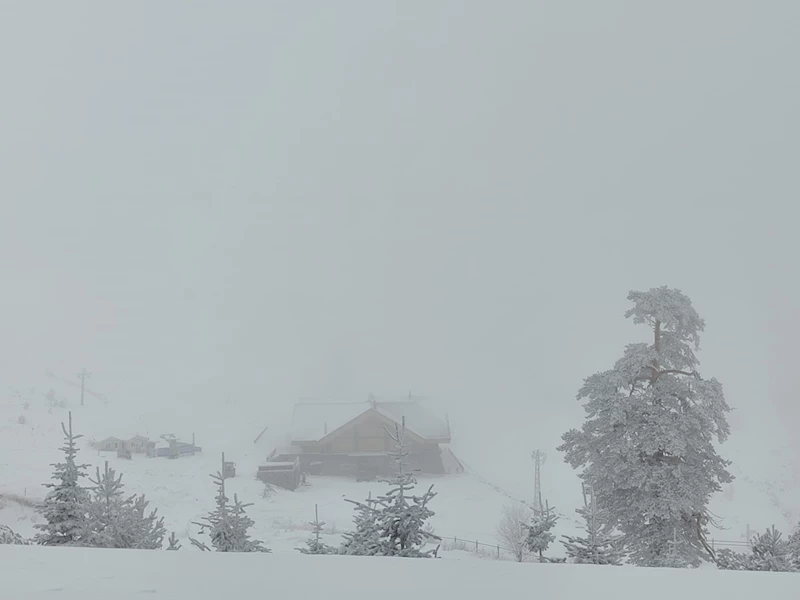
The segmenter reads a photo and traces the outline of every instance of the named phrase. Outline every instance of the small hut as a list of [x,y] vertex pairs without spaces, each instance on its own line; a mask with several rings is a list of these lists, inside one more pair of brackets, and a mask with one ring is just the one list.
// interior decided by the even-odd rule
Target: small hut
[[99,451],[117,451],[125,448],[126,442],[120,438],[112,437],[108,437],[93,444],[93,447]]
[[142,436],[138,434],[126,441],[125,445],[126,449],[132,453],[139,454],[147,454],[148,445],[150,442],[149,438]]

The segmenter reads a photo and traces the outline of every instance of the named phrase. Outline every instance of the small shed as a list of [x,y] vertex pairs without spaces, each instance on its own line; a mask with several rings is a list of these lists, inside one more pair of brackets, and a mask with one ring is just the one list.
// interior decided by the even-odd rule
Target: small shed
[[126,441],[126,449],[133,453],[140,454],[146,454],[148,450],[148,445],[150,442],[149,438],[142,436],[138,434]]
[[277,486],[292,491],[298,488],[301,482],[300,466],[299,459],[296,459],[292,462],[270,462],[265,465],[259,466],[257,478],[265,483]]

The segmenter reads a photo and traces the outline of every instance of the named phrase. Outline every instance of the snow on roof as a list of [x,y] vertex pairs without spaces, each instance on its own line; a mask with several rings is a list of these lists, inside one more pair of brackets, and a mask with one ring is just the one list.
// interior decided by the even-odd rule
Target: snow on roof
[[367,402],[350,403],[328,402],[302,402],[295,405],[292,420],[292,441],[316,441],[344,425],[371,408]]
[[427,440],[449,440],[451,435],[447,423],[428,412],[418,401],[395,401],[383,402],[378,400],[376,405],[378,412],[400,424],[405,416],[405,425],[408,430]]
[[[300,402],[295,405],[292,423],[292,442],[317,441],[348,423],[373,407],[372,401],[347,403],[337,402]],[[425,439],[432,440],[450,440],[450,430],[445,422],[427,412],[421,404],[414,400],[389,401],[375,400],[374,407],[377,412],[392,421],[400,424],[405,416],[407,430]]]

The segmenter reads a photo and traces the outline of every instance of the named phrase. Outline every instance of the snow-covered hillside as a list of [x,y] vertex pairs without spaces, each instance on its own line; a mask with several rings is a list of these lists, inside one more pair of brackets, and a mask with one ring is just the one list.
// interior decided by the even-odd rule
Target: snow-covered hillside
[[379,597],[383,600],[405,600],[416,597],[477,599],[490,596],[498,598],[534,597],[552,600],[576,600],[586,598],[625,600],[673,600],[677,598],[795,598],[798,584],[796,574],[556,565],[522,564],[492,561],[477,562],[321,556],[129,551],[11,546],[0,547],[0,563],[4,567],[3,588],[5,596],[30,600],[58,597],[63,600],[87,600],[136,597],[204,600],[240,596],[283,596],[356,600]]
[[[165,518],[167,528],[184,541],[197,530],[191,523],[212,508],[215,489],[208,475],[219,469],[220,453],[237,463],[237,477],[228,482],[229,491],[254,505],[247,510],[256,522],[254,533],[276,552],[293,552],[308,536],[316,504],[322,520],[327,521],[326,536],[332,545],[351,524],[353,507],[343,498],[361,500],[384,489],[381,483],[357,483],[348,479],[310,478],[311,485],[292,492],[279,490],[269,498],[262,498],[263,485],[254,477],[258,464],[264,461],[271,442],[253,442],[265,426],[277,424],[282,415],[254,415],[230,403],[191,411],[145,409],[134,404],[102,403],[93,398],[81,408],[73,388],[60,388],[48,379],[39,386],[0,395],[0,495],[23,497],[23,503],[0,498],[0,522],[29,537],[39,516],[24,502],[42,499],[51,473],[50,464],[60,459],[61,423],[72,409],[75,431],[84,435],[80,442],[80,460],[91,465],[90,474],[106,460],[122,474],[129,493],[143,493]],[[748,524],[753,532],[774,525],[788,533],[800,517],[800,480],[790,458],[777,446],[771,450],[763,447],[764,434],[751,429],[733,433],[734,443],[724,450],[734,461],[735,482],[713,500],[712,509],[726,529],[711,531],[715,540],[743,542]],[[437,513],[431,521],[438,535],[487,544],[486,553],[499,543],[494,533],[504,505],[514,498],[530,498],[532,473],[523,471],[499,476],[482,466],[477,473],[420,480],[420,487],[434,483],[438,496],[430,506]],[[167,431],[189,440],[193,432],[204,453],[176,460],[136,457],[132,460],[118,459],[115,453],[99,453],[89,448],[89,441],[110,436],[129,437],[137,433],[156,438]],[[577,531],[573,511],[580,502],[580,485],[574,473],[554,453],[545,471],[545,493],[563,515],[555,533],[571,535]],[[52,386],[67,406],[51,408],[45,395]],[[445,550],[444,558],[468,554]],[[562,555],[561,544],[554,544],[552,555]],[[469,440],[458,440],[465,447]]]
[[[51,409],[39,395],[29,393],[26,399],[14,397],[4,399],[0,422],[0,494],[8,497],[0,502],[0,522],[25,536],[31,536],[40,517],[30,508],[8,498],[13,495],[31,503],[43,498],[46,491],[42,484],[49,481],[52,463],[60,459],[62,440],[61,423],[72,410],[74,430],[84,436],[79,442],[79,461],[89,464],[90,475],[107,460],[123,477],[127,493],[143,493],[164,518],[168,531],[174,531],[188,549],[188,535],[195,535],[198,528],[192,524],[213,507],[215,488],[209,474],[220,469],[221,452],[237,463],[237,476],[225,482],[230,496],[235,493],[244,501],[254,503],[247,512],[255,520],[254,535],[275,552],[293,552],[308,538],[316,504],[321,519],[326,522],[325,536],[330,544],[339,544],[342,532],[350,529],[354,507],[344,499],[362,500],[385,491],[385,484],[377,482],[361,483],[341,478],[310,477],[309,484],[293,492],[277,489],[268,497],[263,497],[264,485],[255,478],[257,466],[265,460],[269,443],[253,443],[266,424],[236,412],[236,406],[221,405],[216,414],[196,412],[190,415],[151,413],[99,404]],[[496,526],[504,507],[512,499],[471,473],[444,477],[419,477],[420,490],[432,484],[438,495],[430,506],[436,513],[431,521],[438,535],[470,542],[470,551],[449,550],[441,553],[450,556],[475,556],[474,541],[481,542],[480,550],[496,557]],[[194,433],[203,453],[174,460],[136,456],[132,460],[118,459],[115,452],[99,452],[90,448],[90,441],[110,436],[127,437],[137,433],[156,438],[163,432],[173,432],[186,440]],[[565,520],[563,533],[575,533],[575,525]],[[25,424],[17,423],[20,414],[25,414]],[[560,555],[561,547],[554,547],[554,554]]]

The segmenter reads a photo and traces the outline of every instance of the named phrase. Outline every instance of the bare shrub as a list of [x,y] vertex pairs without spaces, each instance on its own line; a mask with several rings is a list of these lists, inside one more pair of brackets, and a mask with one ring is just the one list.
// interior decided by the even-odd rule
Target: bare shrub
[[532,514],[531,510],[525,505],[521,503],[515,503],[506,506],[503,510],[503,515],[497,527],[497,535],[500,540],[502,545],[511,553],[518,562],[524,562],[530,555],[530,551],[526,543],[527,536],[527,532],[524,525],[530,521]]

